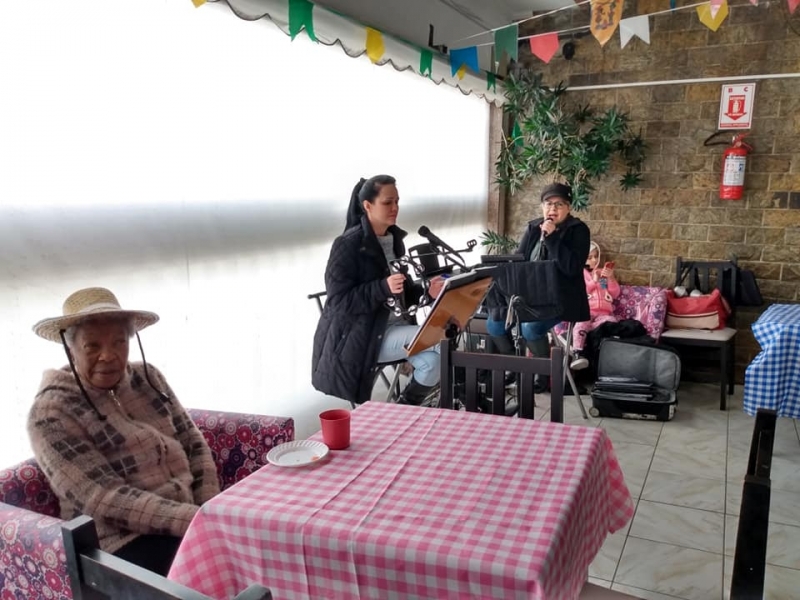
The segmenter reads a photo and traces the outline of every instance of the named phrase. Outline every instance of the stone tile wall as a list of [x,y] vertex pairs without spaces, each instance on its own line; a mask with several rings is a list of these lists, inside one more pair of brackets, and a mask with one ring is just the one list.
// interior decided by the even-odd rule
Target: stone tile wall
[[[800,302],[800,79],[774,79],[757,81],[753,126],[747,139],[755,148],[748,160],[744,197],[738,201],[719,201],[718,192],[724,146],[703,146],[704,139],[716,131],[722,83],[683,83],[568,92],[568,101],[601,109],[615,105],[630,114],[634,130],[641,130],[649,149],[642,187],[625,193],[617,185],[620,168],[599,184],[590,210],[579,214],[588,224],[609,260],[616,261],[619,279],[626,284],[673,285],[676,257],[715,260],[737,256],[740,266],[754,270],[767,303],[760,309],[739,310],[740,337],[736,356],[739,375],[759,349],[748,327],[770,302]],[[526,66],[542,73],[550,86],[564,80],[570,87],[668,80],[800,72],[800,11],[790,19],[784,2],[768,2],[758,6],[737,2],[717,33],[705,28],[692,10],[651,17],[651,45],[634,38],[621,50],[618,33],[602,48],[590,34],[575,40],[575,57],[567,62],[559,51],[548,66],[532,56],[526,43],[520,45],[520,61]],[[538,182],[532,182],[528,190],[506,200],[506,231],[515,236],[529,219],[538,216]],[[524,24],[522,35],[569,29],[589,23],[587,5]],[[664,10],[664,0],[641,0],[626,4],[625,17]]]

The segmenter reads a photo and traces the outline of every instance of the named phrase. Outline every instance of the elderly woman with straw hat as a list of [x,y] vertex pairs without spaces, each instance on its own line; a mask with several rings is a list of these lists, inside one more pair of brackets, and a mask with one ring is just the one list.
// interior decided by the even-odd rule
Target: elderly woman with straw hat
[[122,309],[115,295],[105,288],[87,288],[71,294],[64,303],[62,316],[45,319],[34,325],[34,332],[45,339],[63,344],[69,365],[45,371],[28,419],[28,430],[35,456],[60,501],[63,519],[69,519],[81,513],[92,517],[97,525],[101,548],[158,573],[166,574],[182,537],[199,506],[221,491],[209,446],[156,367],[144,362],[128,362],[129,341],[134,335],[142,348],[137,332],[159,321],[155,312]]

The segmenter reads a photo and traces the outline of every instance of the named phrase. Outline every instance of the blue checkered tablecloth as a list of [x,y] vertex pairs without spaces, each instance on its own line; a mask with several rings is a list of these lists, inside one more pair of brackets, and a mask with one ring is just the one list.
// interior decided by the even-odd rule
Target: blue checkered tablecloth
[[794,305],[777,304],[769,307],[752,326],[752,331],[762,350],[747,367],[745,375],[744,400],[744,411],[753,416],[759,408],[775,409],[782,417],[800,418],[800,304]]

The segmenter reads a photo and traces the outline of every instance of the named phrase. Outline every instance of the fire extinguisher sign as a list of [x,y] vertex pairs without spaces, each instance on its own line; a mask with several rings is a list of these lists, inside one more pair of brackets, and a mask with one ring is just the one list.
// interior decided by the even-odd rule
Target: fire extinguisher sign
[[752,117],[754,100],[755,82],[737,85],[723,84],[720,104],[718,128],[722,130],[739,129],[750,129],[752,125]]

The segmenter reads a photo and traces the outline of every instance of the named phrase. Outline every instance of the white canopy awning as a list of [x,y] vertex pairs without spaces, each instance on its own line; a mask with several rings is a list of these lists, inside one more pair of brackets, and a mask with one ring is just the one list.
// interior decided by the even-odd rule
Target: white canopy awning
[[[399,71],[412,70],[420,75],[423,52],[431,52],[430,73],[423,74],[438,85],[443,83],[457,88],[465,94],[474,94],[500,106],[504,101],[502,84],[494,79],[494,75],[485,71],[475,73],[468,69],[453,76],[449,57],[434,50],[417,46],[381,32],[383,51],[377,56],[370,56],[370,60],[381,66],[389,64]],[[350,57],[360,57],[368,52],[367,43],[369,27],[314,3],[312,13],[314,38],[319,42],[326,45],[338,44]],[[220,0],[220,4],[226,3],[235,15],[246,20],[268,19],[283,32],[290,36],[289,0]]]

